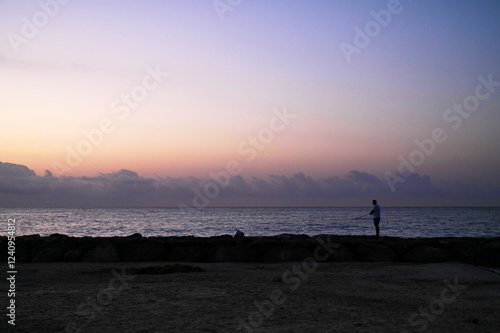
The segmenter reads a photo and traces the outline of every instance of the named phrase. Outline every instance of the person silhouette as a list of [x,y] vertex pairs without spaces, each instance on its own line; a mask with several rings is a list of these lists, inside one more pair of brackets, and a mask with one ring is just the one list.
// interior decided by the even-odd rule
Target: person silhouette
[[376,237],[379,237],[379,231],[380,213],[380,206],[378,205],[377,200],[373,200],[372,203],[374,206],[372,211],[368,214],[373,215],[373,221],[376,231]]

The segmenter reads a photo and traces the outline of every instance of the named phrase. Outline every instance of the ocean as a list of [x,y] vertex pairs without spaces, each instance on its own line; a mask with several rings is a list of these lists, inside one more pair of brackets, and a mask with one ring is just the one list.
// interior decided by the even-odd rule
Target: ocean
[[[91,236],[95,237],[126,236],[137,233],[147,236],[212,236],[228,234],[233,235],[238,228],[248,236],[269,236],[287,233],[312,235],[325,234],[350,235],[374,235],[373,221],[369,215],[356,219],[370,211],[371,206],[362,208],[349,207],[341,208],[213,208],[185,210],[174,208],[124,208],[104,209],[25,208],[13,209],[1,208],[0,213],[4,222],[4,236],[7,232],[7,219],[15,219],[17,227],[16,235],[38,234],[45,236],[56,233],[72,236]],[[392,236],[408,238],[417,237],[500,237],[500,207],[471,207],[461,208],[413,207],[409,208],[395,207],[382,207],[381,236]]]

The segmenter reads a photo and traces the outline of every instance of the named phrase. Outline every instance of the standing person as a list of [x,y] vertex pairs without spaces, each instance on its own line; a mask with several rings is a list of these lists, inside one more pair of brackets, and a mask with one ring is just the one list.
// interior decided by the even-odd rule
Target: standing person
[[376,237],[379,237],[379,231],[380,213],[380,207],[377,203],[377,200],[373,200],[372,203],[374,206],[372,211],[368,214],[373,215],[373,220],[376,231]]

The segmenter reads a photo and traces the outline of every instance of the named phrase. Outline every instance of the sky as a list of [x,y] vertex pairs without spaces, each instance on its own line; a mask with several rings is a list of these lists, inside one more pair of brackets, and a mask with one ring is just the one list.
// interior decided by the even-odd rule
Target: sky
[[0,207],[133,207],[288,206],[365,206],[375,197],[387,206],[468,205],[498,206],[500,202],[500,111],[500,4],[496,1],[396,1],[265,1],[261,0],[105,1],[51,0],[29,1],[1,0],[0,11]]

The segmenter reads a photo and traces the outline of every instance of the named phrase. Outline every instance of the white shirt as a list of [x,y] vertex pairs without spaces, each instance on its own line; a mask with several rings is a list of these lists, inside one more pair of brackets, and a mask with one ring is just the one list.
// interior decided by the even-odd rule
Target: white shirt
[[374,214],[373,213],[373,218],[380,218],[380,206],[377,204],[375,204],[373,208]]

